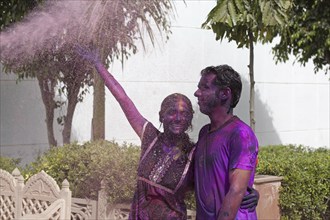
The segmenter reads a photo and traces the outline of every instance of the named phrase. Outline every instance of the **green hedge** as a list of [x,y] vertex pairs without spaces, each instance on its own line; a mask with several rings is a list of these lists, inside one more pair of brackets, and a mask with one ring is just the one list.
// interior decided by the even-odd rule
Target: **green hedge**
[[87,197],[91,199],[97,199],[97,194],[100,189],[101,180],[105,180],[106,189],[109,194],[109,202],[114,203],[119,203],[130,202],[132,198],[136,181],[136,170],[138,161],[140,154],[140,147],[126,144],[120,145],[113,141],[99,141],[95,142],[88,142],[82,145],[75,143],[61,147],[52,148],[34,162],[29,165],[27,169],[23,172],[26,180],[30,176],[43,170],[55,179],[60,186],[65,177],[69,182],[73,197],[83,198]]
[[19,167],[19,162],[20,164],[21,159],[17,159],[11,158],[0,156],[0,169],[5,170],[11,173],[16,167]]
[[[55,179],[59,186],[66,177],[70,183],[70,188],[74,197],[96,199],[100,186],[100,182],[103,178],[106,183],[106,188],[109,194],[109,202],[115,203],[130,202],[132,198],[136,180],[136,170],[138,161],[140,154],[140,147],[126,144],[120,145],[113,141],[100,141],[96,142],[88,142],[82,145],[75,143],[51,149],[34,162],[23,168],[19,168],[26,179],[32,175],[43,170]],[[312,150],[307,147],[289,145],[287,146],[273,146],[261,147],[259,153],[259,161],[257,169],[258,174],[281,176],[283,177],[280,192],[280,207],[282,219],[329,219],[330,179],[330,149],[322,149]],[[0,168],[11,172],[18,163],[18,160],[0,157]],[[195,207],[194,199],[191,195],[187,200],[188,206],[190,209]]]
[[321,149],[313,150],[307,147],[289,145],[287,146],[273,146],[261,147],[259,153],[259,161],[257,169],[257,173],[271,175],[280,176],[284,177],[281,183],[280,196],[280,201],[281,219],[311,219],[315,220],[320,219],[330,219],[329,211],[330,203],[330,150],[322,148]]

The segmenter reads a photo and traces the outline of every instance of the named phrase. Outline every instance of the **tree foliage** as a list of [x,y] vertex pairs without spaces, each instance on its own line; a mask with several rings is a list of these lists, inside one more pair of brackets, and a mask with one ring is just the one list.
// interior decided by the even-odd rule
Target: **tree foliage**
[[[69,143],[70,139],[72,120],[76,104],[82,100],[88,89],[94,82],[93,69],[89,63],[83,61],[74,51],[77,44],[88,47],[92,45],[100,49],[101,56],[106,66],[115,59],[125,60],[132,54],[137,52],[136,42],[141,39],[143,46],[146,35],[154,43],[154,30],[152,26],[156,26],[161,33],[169,34],[170,21],[169,14],[172,8],[171,0],[152,0],[148,1],[136,0],[125,1],[119,0],[111,1],[46,1],[31,13],[24,12],[22,16],[27,14],[22,21],[2,30],[1,49],[1,61],[5,66],[5,72],[15,72],[22,79],[28,77],[36,77],[39,83],[42,99],[46,109],[46,120],[50,145],[57,145],[53,131],[54,110],[66,104],[66,112],[57,120],[64,125],[62,134],[64,143]],[[12,1],[9,12],[3,14],[10,17],[21,1]],[[39,25],[42,18],[50,19],[49,26]],[[63,96],[62,100],[58,100],[57,93]],[[6,24],[13,19],[6,17]]]
[[222,41],[224,37],[231,41],[235,41],[239,48],[245,47],[250,49],[249,67],[250,85],[250,125],[253,130],[255,129],[254,104],[254,98],[255,94],[254,89],[254,44],[259,41],[264,44],[273,40],[284,27],[287,22],[287,13],[291,6],[291,0],[218,0],[216,5],[209,13],[206,21],[202,25],[202,27],[213,30],[216,35],[216,40]]
[[10,0],[6,1],[1,1],[0,4],[1,17],[0,20],[0,30],[2,30],[14,23],[23,19],[25,15],[35,8],[39,4],[44,1],[42,0]]
[[230,41],[235,41],[239,48],[244,47],[249,48],[250,44],[249,32],[251,32],[253,36],[253,42],[259,41],[263,43],[271,42],[286,22],[287,18],[286,11],[291,7],[291,1],[281,0],[236,0],[219,0],[216,5],[209,13],[207,19],[203,24],[202,27],[209,29],[211,28],[216,35],[216,40],[222,40],[226,38]]
[[275,57],[277,61],[287,61],[290,54],[293,54],[298,62],[304,65],[310,60],[312,60],[314,64],[314,68],[315,72],[324,69],[327,74],[330,69],[330,5],[328,1],[324,0],[315,0],[311,1],[301,0],[295,0],[292,11],[290,13],[289,21],[281,32],[281,41],[273,49]]

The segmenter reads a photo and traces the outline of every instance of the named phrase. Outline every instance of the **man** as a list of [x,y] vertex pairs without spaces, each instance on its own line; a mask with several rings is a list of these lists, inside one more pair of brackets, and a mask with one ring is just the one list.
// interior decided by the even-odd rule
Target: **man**
[[207,115],[210,119],[210,124],[205,125],[200,131],[196,149],[195,160],[195,189],[197,208],[197,219],[201,220],[206,219],[210,220],[215,219],[257,219],[256,211],[251,212],[247,209],[239,208],[243,197],[247,192],[247,188],[252,186],[254,179],[255,170],[258,151],[258,142],[256,137],[251,128],[237,117],[233,115],[233,110],[239,101],[242,88],[242,84],[239,74],[228,65],[221,65],[214,67],[208,67],[201,71],[201,78],[198,85],[198,88],[194,95],[198,98],[198,104],[202,113]]

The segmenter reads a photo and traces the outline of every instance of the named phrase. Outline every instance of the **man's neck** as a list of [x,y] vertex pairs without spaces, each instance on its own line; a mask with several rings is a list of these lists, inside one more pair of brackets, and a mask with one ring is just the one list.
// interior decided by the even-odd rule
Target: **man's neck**
[[211,122],[210,125],[210,131],[212,131],[216,130],[222,126],[229,120],[233,117],[233,111],[227,112],[227,109],[221,108],[213,112],[213,114],[209,116]]

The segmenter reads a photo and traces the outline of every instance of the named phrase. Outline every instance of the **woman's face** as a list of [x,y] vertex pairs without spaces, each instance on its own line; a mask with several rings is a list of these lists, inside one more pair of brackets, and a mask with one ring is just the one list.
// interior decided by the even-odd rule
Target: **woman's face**
[[164,128],[164,132],[165,134],[178,135],[182,134],[188,129],[191,124],[192,117],[192,113],[188,105],[183,99],[179,98],[169,104],[168,108],[164,111],[163,115],[162,116],[161,115]]

